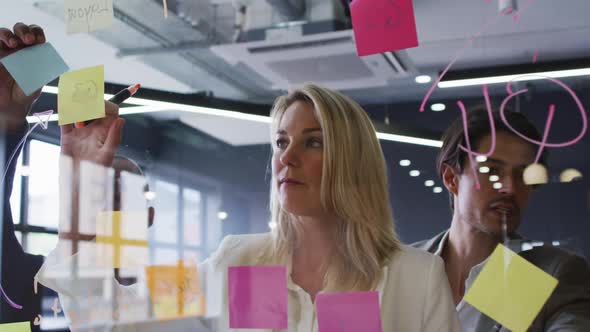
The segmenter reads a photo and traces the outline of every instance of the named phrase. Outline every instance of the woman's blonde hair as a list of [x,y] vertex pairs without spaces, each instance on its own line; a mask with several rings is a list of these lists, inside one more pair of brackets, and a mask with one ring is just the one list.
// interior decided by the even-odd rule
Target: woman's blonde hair
[[[324,209],[335,214],[339,220],[336,257],[330,261],[324,281],[324,290],[337,291],[364,290],[374,289],[379,282],[382,268],[399,248],[400,244],[394,227],[387,186],[386,164],[375,130],[366,112],[352,99],[337,92],[313,84],[309,84],[276,99],[271,114],[271,135],[275,134],[287,108],[296,101],[304,101],[312,106],[323,133],[323,166],[321,184],[321,204]],[[270,199],[271,219],[278,225],[273,231],[273,241],[270,254],[276,259],[282,259],[291,253],[302,231],[295,217],[281,208],[278,197],[277,181],[273,178],[271,182]]]

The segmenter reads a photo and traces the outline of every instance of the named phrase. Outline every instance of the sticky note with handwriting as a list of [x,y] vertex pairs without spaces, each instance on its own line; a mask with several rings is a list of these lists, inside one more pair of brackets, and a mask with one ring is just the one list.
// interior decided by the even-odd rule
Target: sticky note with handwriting
[[5,324],[0,324],[0,331],[5,332],[31,332],[30,322],[26,321],[28,322],[9,323]]
[[350,4],[350,9],[358,56],[363,56],[409,48],[418,46],[418,41],[412,0],[355,0]]
[[177,265],[154,265],[145,267],[148,288],[155,316],[159,319],[168,319],[189,316],[200,316],[204,315],[206,311],[204,294],[201,291],[196,263],[193,262],[180,260]]
[[504,246],[500,243],[494,251],[463,299],[485,314],[512,331],[526,331],[545,303],[557,285],[559,281]]
[[104,90],[104,66],[100,66],[92,67],[66,73],[61,76],[59,82],[58,107],[59,121],[59,125],[62,125],[105,117]]
[[316,297],[316,307],[319,332],[355,332],[359,331],[370,332],[381,332],[382,328],[380,312],[379,293],[375,291],[369,292],[329,293],[319,293]]
[[230,328],[259,329],[288,329],[288,305],[287,274],[285,266],[234,266],[228,268],[228,281]]
[[93,31],[106,28],[112,25],[114,21],[114,15],[113,0],[65,0],[64,3],[66,30],[68,34],[70,34]]
[[53,46],[49,43],[43,43],[23,49],[4,58],[0,59],[0,61],[18,84],[26,95],[30,95],[65,72],[69,70],[69,68]]

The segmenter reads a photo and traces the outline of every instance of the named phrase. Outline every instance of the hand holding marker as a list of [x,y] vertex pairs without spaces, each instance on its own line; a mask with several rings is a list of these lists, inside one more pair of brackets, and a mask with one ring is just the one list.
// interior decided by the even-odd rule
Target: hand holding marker
[[[132,96],[138,91],[141,86],[140,84],[136,84],[122,90],[109,99],[109,101],[118,105],[122,104],[123,102]],[[85,121],[87,122],[76,122],[75,125],[76,128],[81,128],[85,126],[83,125],[90,123],[90,121]]]

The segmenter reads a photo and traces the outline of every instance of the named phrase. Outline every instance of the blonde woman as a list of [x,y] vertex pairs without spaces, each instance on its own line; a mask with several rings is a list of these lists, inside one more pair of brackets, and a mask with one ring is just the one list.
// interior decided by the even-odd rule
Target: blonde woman
[[[231,266],[256,265],[285,265],[288,271],[289,332],[318,331],[314,302],[318,293],[377,290],[380,294],[380,306],[383,331],[423,332],[460,331],[442,261],[438,257],[400,244],[394,229],[388,196],[385,161],[371,121],[359,105],[345,95],[314,85],[308,85],[277,99],[272,112],[272,180],[270,192],[271,216],[277,227],[269,234],[227,236],[215,253],[199,267],[207,272],[208,288],[216,281],[221,290],[217,299],[221,301],[219,317],[212,325],[214,331],[229,331],[227,284],[227,269]],[[71,143],[62,152],[78,159],[91,159],[103,154],[110,156],[120,140],[121,126],[117,126],[116,106],[107,103],[107,114],[112,114],[91,128],[62,128],[62,141]],[[85,288],[99,288],[100,285],[76,284],[77,278],[51,278],[47,272],[56,267],[68,269],[70,260],[59,256],[59,246],[48,258],[38,275],[39,282],[59,292],[62,305],[68,312],[91,319],[93,315],[80,313]],[[143,331],[195,331],[202,325],[197,318],[169,321],[124,322],[127,316],[119,311],[118,321],[105,323],[102,329],[89,321],[92,330]],[[130,287],[118,286],[116,293],[121,303],[133,303],[130,299],[146,296],[145,285],[140,282]],[[112,143],[96,148],[93,138]],[[84,137],[83,141],[75,141],[77,137]]]
[[[227,236],[217,252],[210,259],[211,266],[220,271],[236,265],[286,265],[288,269],[289,311],[297,317],[289,317],[289,332],[317,331],[314,299],[319,292],[379,291],[383,331],[460,331],[443,265],[439,258],[400,244],[394,229],[388,194],[385,160],[370,119],[361,107],[351,99],[339,93],[316,85],[309,84],[277,99],[271,113],[272,175],[270,195],[271,219],[278,225],[271,233],[251,235]],[[228,328],[227,319],[222,319],[220,329]]]

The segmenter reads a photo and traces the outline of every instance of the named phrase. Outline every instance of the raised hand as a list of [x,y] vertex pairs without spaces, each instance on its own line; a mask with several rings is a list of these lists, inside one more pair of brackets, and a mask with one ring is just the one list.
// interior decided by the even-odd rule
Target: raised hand
[[105,102],[105,109],[106,117],[100,119],[94,120],[89,124],[81,128],[76,128],[72,125],[67,125],[61,126],[61,145],[62,153],[71,157],[77,161],[86,160],[106,166],[111,166],[116,152],[121,142],[122,136],[122,130],[125,120],[118,117],[118,106],[110,102]]
[[[35,100],[40,96],[41,90],[37,91],[30,96],[26,96],[22,90],[14,80],[3,65],[0,64],[0,123],[9,128],[15,128],[23,124],[26,116]],[[16,23],[12,31],[7,28],[0,28],[0,58],[3,58],[24,48],[38,44],[45,43],[46,39],[42,28],[36,25],[26,25],[22,23]]]

